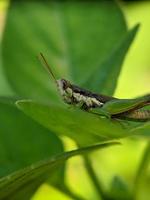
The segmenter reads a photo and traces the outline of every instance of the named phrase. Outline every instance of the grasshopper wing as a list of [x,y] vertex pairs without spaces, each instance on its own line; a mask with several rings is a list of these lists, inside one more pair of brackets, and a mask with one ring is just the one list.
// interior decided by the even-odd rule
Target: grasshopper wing
[[130,111],[133,111],[143,107],[150,104],[150,95],[148,95],[134,99],[118,99],[110,101],[103,105],[105,106],[101,107],[108,113],[110,113],[112,115],[118,114]]

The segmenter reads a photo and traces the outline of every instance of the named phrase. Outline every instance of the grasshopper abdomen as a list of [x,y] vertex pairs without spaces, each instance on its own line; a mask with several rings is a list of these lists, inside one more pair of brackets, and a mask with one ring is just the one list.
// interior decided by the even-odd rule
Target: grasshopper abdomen
[[112,116],[114,117],[112,118],[118,118],[127,120],[131,121],[144,122],[149,121],[150,119],[150,110],[142,110],[138,109],[140,110],[136,110],[129,112],[127,112]]

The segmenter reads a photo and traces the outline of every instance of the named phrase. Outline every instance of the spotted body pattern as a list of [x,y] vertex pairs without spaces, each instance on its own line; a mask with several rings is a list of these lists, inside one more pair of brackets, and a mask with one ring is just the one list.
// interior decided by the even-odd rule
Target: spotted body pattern
[[92,108],[102,107],[106,102],[112,99],[116,99],[115,98],[102,95],[99,95],[95,93],[91,93],[90,91],[80,88],[77,86],[72,84],[68,81],[64,79],[61,79],[57,81],[58,87],[60,93],[63,98],[63,99],[66,103],[75,105],[81,108],[81,109],[88,110]]

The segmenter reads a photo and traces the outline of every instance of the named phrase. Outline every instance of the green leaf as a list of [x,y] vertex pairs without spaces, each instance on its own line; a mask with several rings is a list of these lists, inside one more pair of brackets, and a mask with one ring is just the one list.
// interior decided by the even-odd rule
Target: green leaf
[[68,152],[62,154],[55,157],[51,158],[50,159],[41,161],[26,168],[22,170],[16,172],[5,177],[0,179],[0,196],[1,200],[5,200],[8,199],[12,200],[14,195],[19,192],[21,188],[23,188],[28,185],[40,182],[40,183],[45,180],[47,179],[47,175],[49,175],[55,171],[59,169],[57,168],[60,167],[64,161],[76,155],[82,154],[98,149],[106,147],[113,145],[120,144],[117,142],[107,142],[109,143],[105,143],[82,148]]
[[4,70],[2,66],[2,60],[1,51],[1,47],[0,49],[0,93],[1,97],[3,95],[13,95],[14,93],[11,89],[10,85],[9,85],[8,81],[5,76]]
[[141,135],[139,136],[143,135],[142,136],[150,137],[150,122],[145,122],[147,123],[141,123],[136,126],[132,128],[131,128],[130,132],[131,130],[131,134]]
[[98,66],[89,76],[88,79],[86,77],[85,83],[84,81],[83,86],[87,88],[96,92],[100,92],[104,94],[111,95],[114,93],[117,83],[121,68],[123,62],[129,48],[135,36],[138,29],[139,25],[136,25],[132,30],[128,31],[128,32],[125,37],[124,37],[120,43],[118,42],[112,52],[110,52],[105,60],[100,64]]
[[[15,99],[9,99],[0,97],[0,102],[0,158],[0,177],[5,176],[15,171],[23,168],[29,165],[42,159],[45,159],[49,157],[57,154],[63,152],[63,146],[59,138],[53,133],[49,131],[28,117],[18,110],[14,104]],[[60,184],[63,183],[64,173],[62,167],[61,170],[56,172],[57,182],[59,178]],[[34,190],[38,187],[36,186],[32,189]]]
[[[54,101],[58,100],[56,89],[54,89],[54,83],[49,81],[48,76],[44,71],[36,59],[36,55],[42,51],[49,59],[48,61],[52,67],[52,69],[58,78],[62,77],[82,86],[86,79],[92,74],[98,78],[100,73],[94,73],[98,66],[107,65],[110,67],[111,60],[110,53],[113,59],[113,66],[117,68],[116,72],[113,71],[114,76],[113,84],[108,91],[108,86],[111,82],[106,81],[107,92],[113,92],[116,81],[116,74],[119,74],[118,63],[122,63],[122,57],[119,53],[118,57],[111,52],[116,52],[124,39],[127,32],[125,22],[122,13],[117,5],[114,1],[108,1],[103,0],[94,2],[74,1],[52,1],[43,3],[43,1],[17,2],[13,1],[8,12],[5,31],[4,33],[2,53],[5,72],[12,87],[18,94],[24,97],[29,97],[46,101],[49,100]],[[107,120],[79,110],[69,110],[63,107],[50,104],[49,106],[37,103],[25,101],[21,101],[16,104],[24,112],[53,132],[60,135],[66,135],[72,138],[81,145],[84,146],[102,141],[107,140],[125,137],[129,135],[118,122]],[[20,190],[20,182],[16,182],[13,189],[5,185],[2,191],[2,195],[12,194],[16,193],[16,190]],[[29,179],[23,184],[30,185],[35,184]],[[45,179],[40,178],[38,184]],[[124,45],[120,51],[125,51]],[[28,188],[25,188],[24,193],[27,193]],[[19,179],[24,174],[18,175]],[[109,81],[113,78],[109,75]],[[10,182],[16,178],[16,175],[14,179],[10,178]],[[42,173],[38,171],[36,173]],[[30,173],[32,173],[29,168]]]
[[2,44],[2,51],[4,67],[6,74],[14,90],[20,95],[26,97],[30,97],[44,100],[48,99],[55,100],[57,99],[56,90],[53,83],[49,81],[48,76],[42,68],[36,57],[41,51],[49,58],[48,61],[57,77],[63,77],[72,81],[77,84],[81,83],[87,77],[108,57],[108,53],[112,51],[120,42],[126,33],[126,27],[124,18],[117,4],[113,1],[108,1],[102,0],[100,1],[89,2],[79,1],[48,1],[44,3],[41,1],[25,1],[17,2],[13,1],[9,9]]
[[52,131],[59,135],[65,135],[72,138],[73,139],[79,144],[83,146],[83,145],[87,145],[95,143],[106,140],[115,139],[125,137],[129,135],[122,127],[119,122],[115,122],[115,121],[102,118],[91,113],[86,112],[76,109],[69,109],[65,106],[49,105],[39,103],[28,100],[20,100],[22,101],[17,101],[17,105],[19,109],[20,109],[25,113],[37,121],[44,126],[48,128]]
[[122,199],[123,200],[132,200],[132,198],[129,190],[127,184],[123,181],[121,177],[117,176],[114,176],[113,180],[112,181],[110,190],[109,194],[109,198],[112,200]]

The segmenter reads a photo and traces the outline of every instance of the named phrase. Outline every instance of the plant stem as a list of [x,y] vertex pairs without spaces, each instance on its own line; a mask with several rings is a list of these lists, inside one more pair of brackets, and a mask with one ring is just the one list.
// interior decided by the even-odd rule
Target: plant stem
[[100,199],[107,200],[107,198],[102,186],[102,185],[98,179],[91,164],[90,157],[89,159],[88,155],[85,155],[83,156],[86,168],[91,179],[94,185],[96,190],[100,197]]
[[148,166],[150,159],[150,141],[149,141],[146,146],[144,151],[143,156],[139,165],[136,175],[134,185],[134,195],[138,189],[139,184],[141,179],[142,179],[142,175],[144,178],[144,174]]

